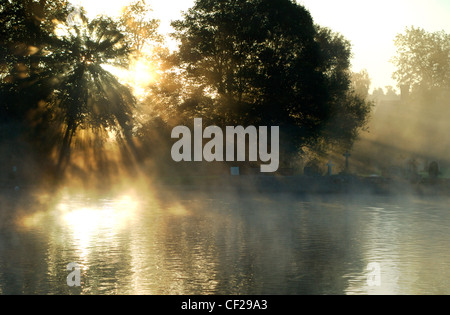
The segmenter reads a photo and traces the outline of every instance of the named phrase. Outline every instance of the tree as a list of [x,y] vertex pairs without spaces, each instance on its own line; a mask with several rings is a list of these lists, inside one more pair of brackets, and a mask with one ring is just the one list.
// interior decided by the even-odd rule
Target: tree
[[367,95],[370,84],[370,79],[367,72],[363,70],[358,74],[350,72],[351,43],[340,34],[335,32],[328,28],[316,26],[317,32],[315,37],[320,47],[320,53],[322,65],[319,70],[324,74],[326,81],[326,89],[328,93],[329,115],[327,120],[323,122],[323,127],[316,139],[312,147],[316,153],[324,155],[332,151],[349,151],[361,131],[365,129],[369,119],[373,103],[367,100]]
[[405,33],[396,35],[395,43],[397,50],[396,56],[391,60],[397,69],[392,76],[396,79],[399,85],[405,85],[410,86],[413,91],[421,90],[446,89],[450,86],[450,35],[443,31],[430,33],[420,28],[411,27],[406,29]]
[[133,109],[135,102],[134,98],[128,88],[119,83],[116,77],[102,67],[108,64],[116,66],[127,66],[129,49],[126,44],[124,35],[119,31],[117,26],[110,18],[99,18],[79,27],[75,26],[70,31],[69,36],[61,38],[60,44],[62,49],[55,49],[54,53],[58,60],[52,72],[51,78],[55,83],[53,87],[53,100],[64,120],[66,127],[58,163],[58,168],[64,167],[68,160],[71,141],[78,128],[90,128],[94,130],[103,130],[100,135],[109,131],[118,132],[127,140],[131,135]]
[[393,86],[385,86],[386,92],[386,98],[394,99],[399,97],[399,96],[395,90]]
[[361,98],[365,99],[369,96],[369,92],[371,84],[371,80],[369,75],[366,69],[364,69],[357,73],[352,73],[352,87],[356,94],[360,96]]
[[56,21],[60,21],[65,20],[71,11],[71,9],[64,0],[45,1],[38,2],[30,0],[21,0],[17,1],[3,1],[0,5],[0,20],[2,27],[0,30],[0,65],[1,93],[2,101],[0,105],[5,114],[1,117],[9,121],[18,119],[23,117],[23,108],[19,108],[12,99],[13,93],[18,88],[18,84],[28,77],[40,71],[38,65],[42,58],[42,52],[50,41],[49,35],[55,30]]
[[[101,17],[89,22],[81,12],[79,19],[80,23],[69,25],[65,20],[52,20],[53,28],[46,27],[42,19],[36,23],[28,17],[26,4],[32,1],[23,1],[9,9],[13,14],[6,17],[6,25],[11,25],[12,29],[20,30],[21,37],[11,37],[7,39],[8,47],[16,47],[24,44],[25,50],[18,53],[13,48],[6,52],[10,74],[2,82],[3,96],[8,98],[8,113],[15,115],[25,128],[30,129],[37,147],[49,144],[46,152],[50,155],[58,147],[58,153],[56,159],[57,170],[60,176],[69,163],[71,147],[74,138],[80,130],[94,138],[91,142],[100,143],[112,133],[125,140],[129,140],[131,135],[133,108],[135,101],[130,91],[111,74],[104,69],[103,65],[127,66],[129,49],[123,35],[114,21]],[[16,65],[21,65],[22,74],[15,73]],[[50,2],[43,1],[42,12]],[[73,8],[65,7],[66,12],[72,12]],[[10,110],[15,107],[22,110]]]
[[349,97],[350,90],[349,61],[351,54],[349,42],[327,29],[315,26],[309,12],[303,7],[290,0],[247,0],[225,1],[199,0],[184,16],[183,20],[174,22],[175,36],[180,41],[179,64],[192,91],[185,99],[181,108],[194,113],[217,124],[278,125],[282,131],[281,143],[287,159],[305,146],[311,147],[324,142],[333,141],[334,134],[331,130],[342,117],[349,113],[349,119],[359,119],[354,123],[344,126],[350,128],[346,134],[352,134],[367,118],[354,115],[352,109],[367,108],[366,103]]
[[[299,142],[306,142],[311,131],[319,129],[319,122],[324,120],[317,115],[326,115],[326,110],[314,110],[326,107],[323,97],[326,91],[316,91],[323,86],[323,78],[319,72],[315,70],[319,64],[317,59],[319,46],[314,41],[315,32],[311,17],[305,9],[289,1],[211,1],[205,0],[196,2],[195,6],[185,15],[184,21],[176,21],[173,25],[177,31],[177,37],[181,43],[179,56],[181,64],[194,88],[193,98],[185,102],[197,107],[200,112],[204,111],[204,106],[211,109],[211,119],[221,124],[252,124],[284,126],[283,130],[294,129]],[[211,101],[207,101],[203,96],[208,95]],[[205,100],[195,106],[197,100]],[[305,115],[295,115],[302,111]]]
[[158,33],[158,29],[160,22],[159,20],[150,18],[149,13],[150,15],[151,10],[144,0],[136,0],[124,8],[124,9],[119,21],[119,25],[123,32],[126,36],[133,54],[138,58],[144,53],[145,48],[162,42],[162,36]]
[[374,89],[372,93],[372,98],[378,100],[380,100],[384,98],[385,94],[383,89],[379,87],[378,87]]

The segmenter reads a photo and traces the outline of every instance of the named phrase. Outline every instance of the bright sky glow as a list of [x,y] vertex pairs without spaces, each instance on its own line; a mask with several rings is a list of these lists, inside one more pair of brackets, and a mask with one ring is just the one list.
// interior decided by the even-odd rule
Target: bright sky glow
[[[404,32],[405,28],[411,26],[421,27],[428,31],[436,31],[443,30],[450,33],[450,0],[380,0],[376,1],[360,0],[296,0],[309,10],[317,24],[328,27],[342,34],[352,42],[354,57],[352,61],[354,71],[359,71],[363,69],[367,69],[372,79],[372,87],[384,87],[388,85],[396,86],[391,76],[395,69],[389,60],[395,55],[395,47],[393,43],[396,34]],[[148,4],[153,8],[155,17],[161,20],[161,32],[165,33],[170,32],[170,21],[181,17],[181,12],[186,10],[194,4],[194,0],[173,0],[155,1],[147,0]],[[131,0],[73,0],[72,2],[83,5],[91,16],[98,14],[104,14],[115,15],[120,14],[122,7],[128,4]]]
[[352,62],[354,71],[359,71],[363,69],[367,69],[372,79],[372,87],[383,87],[396,84],[391,75],[395,70],[394,66],[390,63],[390,59],[395,55],[396,50],[393,42],[396,34],[403,33],[406,27],[414,26],[423,28],[430,32],[443,30],[450,34],[450,0],[379,0],[375,1],[359,0],[299,0],[311,13],[316,23],[330,28],[342,34],[352,42],[354,58]]

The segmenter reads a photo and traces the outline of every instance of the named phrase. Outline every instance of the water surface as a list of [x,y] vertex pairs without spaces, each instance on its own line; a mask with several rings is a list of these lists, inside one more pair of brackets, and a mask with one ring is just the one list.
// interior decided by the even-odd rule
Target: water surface
[[[448,199],[429,197],[356,196],[342,195],[296,197],[286,194],[199,194],[191,192],[177,194],[163,199],[135,193],[116,196],[92,196],[66,193],[46,204],[46,210],[38,203],[21,204],[19,219],[4,221],[0,231],[0,294],[6,294],[234,294],[450,294],[450,251],[447,244],[450,239],[450,216]],[[74,261],[81,266],[81,287],[68,287],[66,279],[70,272],[65,267]],[[367,268],[372,262],[379,266],[379,283],[368,285],[370,272]],[[15,202],[2,202],[0,211],[11,213],[18,210]]]

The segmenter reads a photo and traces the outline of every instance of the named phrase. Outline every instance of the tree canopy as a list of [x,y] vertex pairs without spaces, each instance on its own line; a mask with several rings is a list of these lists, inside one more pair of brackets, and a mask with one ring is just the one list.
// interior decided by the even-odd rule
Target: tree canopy
[[149,15],[151,11],[150,6],[143,0],[138,0],[125,7],[118,23],[124,34],[127,38],[133,53],[137,55],[141,55],[146,47],[162,41],[162,37],[158,32],[158,28],[160,23],[159,20],[152,18]]
[[410,27],[406,29],[404,33],[396,36],[395,43],[397,50],[396,56],[391,60],[397,69],[393,76],[397,81],[399,85],[407,85],[413,90],[419,90],[448,89],[450,85],[450,35],[443,31],[435,32],[428,32],[421,28]]
[[208,0],[199,0],[184,16],[182,20],[174,22],[175,34],[180,43],[178,56],[180,68],[184,71],[192,92],[184,99],[184,107],[219,124],[278,125],[282,131],[282,147],[293,155],[302,148],[345,141],[349,146],[359,130],[365,123],[371,106],[353,92],[350,86],[350,62],[351,52],[350,43],[341,36],[327,29],[315,25],[309,12],[302,6],[288,0],[267,1],[263,0],[214,1]]
[[[124,138],[129,138],[132,125],[132,112],[135,101],[129,89],[121,84],[116,77],[104,69],[103,65],[125,66],[128,60],[129,46],[114,20],[103,17],[90,21],[81,12],[77,12],[64,1],[59,1],[61,14],[55,15],[50,10],[58,1],[38,2],[24,0],[12,3],[8,1],[2,8],[2,19],[6,26],[2,39],[5,43],[2,85],[2,106],[6,117],[17,121],[40,150],[55,157],[58,172],[62,172],[69,162],[71,144],[78,131],[86,129],[97,144],[105,139],[108,133],[113,132]],[[77,21],[67,18],[71,13],[79,15]]]

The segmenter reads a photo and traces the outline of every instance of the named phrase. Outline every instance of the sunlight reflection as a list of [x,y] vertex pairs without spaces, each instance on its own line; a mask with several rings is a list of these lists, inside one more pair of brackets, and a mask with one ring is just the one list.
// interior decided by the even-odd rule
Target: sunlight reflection
[[87,262],[91,249],[104,243],[111,243],[121,230],[131,223],[138,207],[138,202],[129,196],[124,196],[114,200],[100,200],[100,204],[95,206],[79,207],[76,201],[71,203],[66,201],[61,202],[57,207],[57,214],[63,226],[67,227],[72,237],[81,259],[81,262]]
[[46,224],[48,219],[54,219],[65,227],[69,228],[74,238],[78,239],[82,245],[87,245],[94,234],[101,232],[110,232],[117,231],[127,226],[133,220],[138,209],[138,201],[130,196],[125,195],[116,199],[107,199],[92,201],[88,198],[89,202],[79,202],[84,198],[66,195],[52,208],[47,211],[38,211],[32,214],[21,217],[18,222],[21,227],[31,229],[31,228],[42,227]]
[[137,208],[137,201],[133,200],[129,196],[125,196],[117,200],[111,201],[104,200],[103,204],[97,207],[86,207],[78,208],[66,203],[62,203],[57,206],[62,216],[64,223],[75,231],[79,231],[80,232],[75,234],[81,234],[85,232],[89,233],[90,231],[105,228],[122,228],[129,222]]

